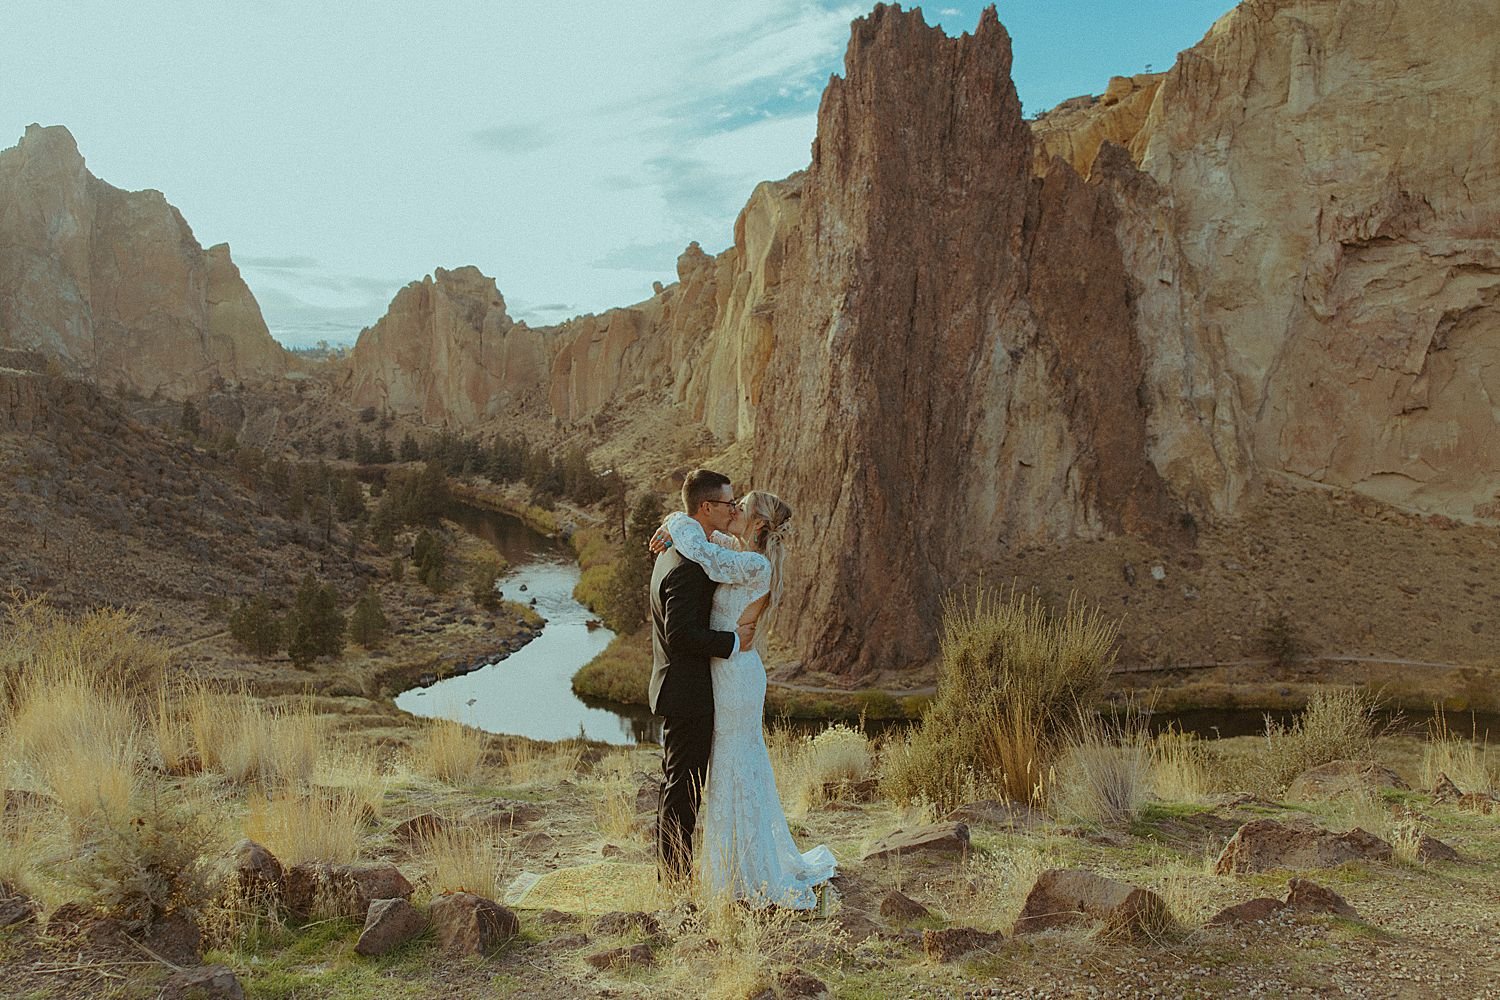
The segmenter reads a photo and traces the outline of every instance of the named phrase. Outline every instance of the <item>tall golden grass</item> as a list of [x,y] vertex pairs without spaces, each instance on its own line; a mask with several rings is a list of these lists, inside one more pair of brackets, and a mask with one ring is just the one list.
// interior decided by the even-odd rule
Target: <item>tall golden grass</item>
[[414,751],[413,766],[418,772],[427,774],[449,785],[464,786],[476,782],[484,770],[484,761],[489,739],[485,733],[449,719],[435,719],[428,722],[424,738]]
[[1440,775],[1446,774],[1463,792],[1495,793],[1500,790],[1500,752],[1480,741],[1484,736],[1472,722],[1468,738],[1450,726],[1444,713],[1440,712],[1429,726],[1429,739],[1423,750],[1422,776],[1425,787],[1431,789]]
[[1049,772],[1077,710],[1095,699],[1114,660],[1119,625],[1072,597],[1063,613],[1054,613],[1037,596],[1012,589],[1008,592],[982,589],[944,602],[937,695],[919,726],[905,741],[889,748],[883,784],[887,794],[899,802],[923,798],[946,810],[976,795],[991,794],[1024,801],[1044,797]]
[[1251,792],[1278,795],[1283,793],[1295,777],[1307,769],[1337,760],[1365,759],[1371,756],[1377,733],[1376,714],[1378,706],[1375,700],[1356,688],[1324,688],[1313,692],[1305,709],[1287,726],[1267,718],[1261,751],[1250,759],[1243,780]]
[[788,815],[798,817],[805,815],[810,808],[871,776],[875,768],[876,754],[871,741],[861,730],[837,722],[812,737],[785,727],[775,726],[768,729],[766,739],[782,804]]

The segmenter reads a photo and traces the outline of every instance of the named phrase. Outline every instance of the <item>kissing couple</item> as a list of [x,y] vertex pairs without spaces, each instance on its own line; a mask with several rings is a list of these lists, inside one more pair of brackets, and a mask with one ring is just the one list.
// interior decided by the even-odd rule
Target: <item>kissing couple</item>
[[683,511],[671,513],[650,543],[657,554],[650,585],[653,657],[649,694],[651,711],[663,718],[664,782],[658,813],[657,858],[661,878],[683,886],[693,878],[695,838],[701,854],[698,873],[701,887],[712,897],[740,900],[755,908],[771,905],[804,910],[818,907],[817,887],[837,874],[835,857],[825,845],[800,853],[793,841],[777,791],[762,725],[767,684],[766,669],[758,650],[773,623],[781,593],[783,562],[792,531],[790,506],[773,494],[755,490],[736,500],[729,477],[700,468],[687,475],[682,487]]

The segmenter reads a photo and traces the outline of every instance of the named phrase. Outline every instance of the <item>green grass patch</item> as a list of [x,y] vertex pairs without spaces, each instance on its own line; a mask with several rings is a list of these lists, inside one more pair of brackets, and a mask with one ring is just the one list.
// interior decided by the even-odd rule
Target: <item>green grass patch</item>
[[629,704],[645,704],[648,698],[652,659],[651,636],[649,629],[643,628],[632,634],[619,635],[597,656],[582,667],[573,677],[572,690],[579,695]]

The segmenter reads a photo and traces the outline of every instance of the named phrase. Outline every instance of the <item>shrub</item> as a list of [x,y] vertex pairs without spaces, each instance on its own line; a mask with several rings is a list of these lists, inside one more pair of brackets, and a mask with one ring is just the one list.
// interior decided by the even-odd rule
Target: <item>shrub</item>
[[572,690],[579,695],[629,704],[643,704],[647,700],[652,664],[652,657],[649,633],[642,629],[633,635],[617,635],[604,650],[582,667],[573,677]]
[[983,791],[1021,800],[1040,798],[1044,788],[1044,777],[1076,712],[1097,695],[1113,662],[1118,626],[1071,598],[1063,614],[1053,614],[1033,595],[1012,590],[1009,594],[987,590],[944,602],[937,695],[920,726],[892,750],[884,777],[887,794],[899,801],[927,800],[942,812]]
[[1283,666],[1291,663],[1306,653],[1307,649],[1289,615],[1284,609],[1279,609],[1261,626],[1260,643],[1263,651],[1275,664]]
[[499,605],[500,597],[496,589],[496,584],[503,571],[503,564],[496,558],[484,558],[471,569],[469,581],[470,596],[476,603],[485,608],[493,608]]
[[1150,782],[1150,742],[1142,720],[1135,712],[1127,708],[1124,714],[1107,721],[1083,712],[1059,764],[1055,784],[1056,806],[1061,813],[1084,821],[1112,825],[1125,824],[1134,819],[1147,799]]
[[1464,792],[1493,793],[1500,789],[1500,752],[1481,741],[1486,734],[1479,734],[1477,724],[1471,724],[1471,736],[1467,738],[1451,729],[1441,710],[1429,726],[1429,739],[1423,749],[1422,776],[1425,786],[1430,789],[1434,786],[1439,775],[1445,774]]
[[416,567],[418,580],[434,592],[440,592],[444,587],[444,575],[447,563],[447,550],[442,536],[424,529],[416,538],[412,552],[413,561]]
[[65,868],[67,878],[86,893],[88,901],[122,922],[127,930],[138,934],[148,932],[156,922],[169,915],[182,914],[196,921],[201,911],[214,895],[215,881],[208,858],[213,841],[207,818],[171,801],[159,790],[146,805],[118,813],[100,814],[85,837],[78,858]]
[[337,594],[330,584],[321,584],[312,573],[308,573],[299,588],[293,609],[288,615],[285,630],[289,655],[296,666],[304,668],[319,656],[338,656],[343,652],[347,623],[337,607]]
[[1262,751],[1250,760],[1245,780],[1252,786],[1248,790],[1277,795],[1284,792],[1294,778],[1307,769],[1337,760],[1363,759],[1370,756],[1376,734],[1375,713],[1378,707],[1356,688],[1315,690],[1305,709],[1287,727],[1267,717]]
[[416,759],[417,770],[430,775],[445,783],[459,786],[472,783],[482,771],[488,742],[487,734],[450,719],[435,719],[429,723],[425,739]]
[[874,754],[868,738],[863,732],[838,722],[813,736],[802,736],[791,730],[777,727],[770,730],[767,741],[777,776],[777,788],[788,811],[795,815],[804,815],[809,807],[825,801],[870,776],[874,767]]

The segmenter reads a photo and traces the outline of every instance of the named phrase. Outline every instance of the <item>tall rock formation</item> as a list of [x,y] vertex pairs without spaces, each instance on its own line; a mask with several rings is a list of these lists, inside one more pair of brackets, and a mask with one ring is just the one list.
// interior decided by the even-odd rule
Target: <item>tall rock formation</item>
[[919,12],[881,6],[854,26],[843,79],[832,79],[823,97],[800,226],[787,259],[797,278],[787,290],[755,440],[755,479],[789,495],[800,510],[804,553],[788,583],[794,646],[815,664],[857,673],[920,662],[931,654],[936,603],[992,545],[1110,531],[1171,535],[1177,506],[1147,455],[1146,412],[1135,390],[1144,374],[1122,259],[1112,231],[1116,208],[1110,196],[1066,170],[1032,182],[1033,140],[1010,80],[1010,41],[991,8],[972,36],[951,39],[925,25]]
[[691,247],[679,262],[679,281],[641,304],[538,331],[514,372],[497,359],[459,389],[433,382],[406,398],[413,411],[467,422],[497,385],[519,395],[535,379],[536,405],[567,428],[659,387],[722,440],[753,439],[755,484],[783,492],[798,510],[799,554],[786,583],[793,654],[815,668],[858,676],[927,662],[935,648],[936,602],[1001,548],[1125,534],[1189,546],[1196,523],[1234,516],[1269,475],[1351,489],[1399,505],[1460,518],[1495,515],[1500,453],[1500,174],[1492,137],[1500,128],[1500,6],[1486,0],[1414,5],[1393,0],[1245,0],[1165,73],[1113,79],[1103,97],[1073,100],[1026,124],[1009,79],[1010,40],[990,9],[973,34],[949,39],[914,12],[883,4],[854,24],[845,69],[824,94],[810,169],[757,189],[736,225],[734,246],[714,259]]
[[204,251],[177,210],[157,191],[124,192],[103,182],[89,172],[72,136],[65,128],[31,125],[18,145],[0,153],[0,345],[42,350],[79,372],[143,392],[182,396],[202,391],[217,379],[248,381],[283,376],[292,364],[291,356],[271,338],[257,304],[222,244]]

